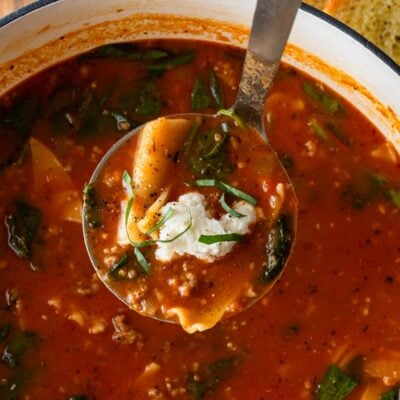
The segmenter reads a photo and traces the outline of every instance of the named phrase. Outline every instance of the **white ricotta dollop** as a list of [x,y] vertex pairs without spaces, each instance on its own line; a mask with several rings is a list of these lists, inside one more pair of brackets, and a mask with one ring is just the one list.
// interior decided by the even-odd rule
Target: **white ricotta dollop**
[[232,208],[245,216],[241,218],[234,217],[228,214],[222,215],[220,219],[216,219],[211,216],[206,207],[207,203],[204,195],[197,192],[191,192],[179,197],[178,201],[166,203],[161,210],[162,217],[166,214],[167,210],[171,209],[173,213],[171,217],[159,230],[159,239],[166,240],[173,238],[185,229],[190,224],[190,213],[192,218],[192,226],[187,232],[174,241],[167,243],[158,243],[155,254],[157,259],[164,262],[168,262],[176,255],[180,256],[186,254],[194,256],[204,261],[211,262],[220,257],[224,256],[233,249],[235,242],[222,242],[209,245],[201,243],[198,240],[201,235],[213,235],[231,233],[235,233],[244,235],[250,232],[250,227],[256,220],[256,215],[254,206],[244,201],[238,201],[233,204]]

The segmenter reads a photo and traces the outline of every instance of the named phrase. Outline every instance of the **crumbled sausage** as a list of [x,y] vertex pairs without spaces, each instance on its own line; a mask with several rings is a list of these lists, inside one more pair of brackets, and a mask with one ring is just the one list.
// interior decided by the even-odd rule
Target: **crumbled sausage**
[[126,317],[123,315],[118,315],[112,318],[112,322],[114,327],[114,332],[112,336],[112,339],[117,342],[128,345],[142,340],[142,335],[134,330],[126,321]]

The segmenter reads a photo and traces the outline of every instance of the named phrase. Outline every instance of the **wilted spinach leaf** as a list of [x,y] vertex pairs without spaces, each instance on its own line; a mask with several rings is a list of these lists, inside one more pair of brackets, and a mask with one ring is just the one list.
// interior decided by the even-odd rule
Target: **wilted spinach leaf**
[[21,200],[14,200],[15,212],[6,216],[5,223],[8,234],[8,243],[12,250],[20,257],[30,259],[32,256],[32,246],[36,236],[41,217],[41,213],[40,210]]
[[219,360],[211,364],[202,366],[196,375],[199,375],[200,379],[195,379],[193,374],[189,374],[186,385],[187,392],[196,400],[200,400],[204,398],[204,396],[216,390],[220,382],[231,375],[236,365],[236,358],[228,358],[226,359]]
[[17,334],[6,347],[3,353],[2,357],[2,361],[9,365],[12,368],[20,367],[22,359],[26,352],[36,345],[38,340],[37,335],[33,332],[25,331]]
[[268,261],[267,266],[260,279],[261,283],[265,284],[270,282],[279,275],[283,268],[290,253],[291,247],[293,240],[293,233],[290,225],[291,223],[290,219],[287,215],[281,214],[274,225],[269,232],[266,247],[266,253]]
[[215,130],[199,131],[199,123],[195,122],[189,135],[184,144],[184,154],[187,159],[192,170],[198,178],[210,178],[223,180],[232,172],[233,168],[230,159],[228,149],[227,132],[223,124],[220,130]]
[[156,84],[154,81],[150,81],[143,86],[139,93],[139,99],[138,104],[136,108],[136,112],[143,115],[148,116],[154,117],[158,116],[161,110],[162,105],[161,100],[160,93]]
[[197,77],[194,83],[194,84],[191,95],[191,106],[192,110],[199,110],[210,107],[212,100],[212,99],[203,81],[200,77]]

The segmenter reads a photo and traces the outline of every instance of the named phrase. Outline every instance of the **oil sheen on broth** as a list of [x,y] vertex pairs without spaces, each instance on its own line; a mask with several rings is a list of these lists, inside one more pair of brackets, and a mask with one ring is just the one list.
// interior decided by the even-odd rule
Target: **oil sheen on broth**
[[[235,97],[243,59],[242,50],[210,43],[166,40],[107,46],[54,67],[30,79],[1,98],[0,119],[0,208],[4,223],[0,233],[0,354],[0,398],[46,399],[242,399],[380,399],[395,399],[400,373],[399,216],[400,200],[397,153],[370,122],[346,101],[290,66],[282,65],[266,106],[265,122],[271,142],[288,171],[300,204],[295,249],[282,277],[264,299],[243,312],[221,321],[213,329],[188,335],[180,326],[147,319],[132,311],[111,294],[98,279],[84,248],[80,219],[82,192],[100,158],[118,138],[137,125],[160,116],[194,111],[208,113],[230,106]],[[94,226],[105,204],[92,197]],[[236,200],[227,197],[229,206]]]

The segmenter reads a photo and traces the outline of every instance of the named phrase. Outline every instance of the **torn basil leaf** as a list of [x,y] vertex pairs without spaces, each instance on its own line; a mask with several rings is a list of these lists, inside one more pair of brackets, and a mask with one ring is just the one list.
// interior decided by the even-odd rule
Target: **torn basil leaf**
[[345,110],[344,106],[340,103],[338,99],[321,89],[314,84],[310,82],[305,82],[303,87],[304,92],[313,100],[321,106],[328,112],[332,114],[336,114]]
[[139,93],[139,99],[138,104],[135,111],[140,114],[150,117],[157,117],[160,113],[162,106],[161,98],[160,93],[155,82],[151,81],[146,84],[142,88]]
[[211,71],[210,76],[210,88],[211,94],[214,100],[215,104],[218,109],[223,109],[224,107],[224,97],[222,89],[217,76],[214,71]]
[[212,100],[211,96],[210,96],[206,87],[203,81],[200,77],[197,77],[194,84],[191,95],[191,108],[195,111],[203,109],[210,107]]
[[155,72],[160,73],[166,70],[190,63],[194,60],[195,56],[194,52],[190,51],[185,53],[180,54],[166,58],[147,64],[147,68],[151,71]]
[[152,50],[139,50],[135,48],[128,44],[110,44],[108,45],[102,46],[96,49],[90,54],[90,58],[106,59],[107,58],[123,60],[131,61],[148,60],[156,60],[168,57],[168,55],[165,51],[156,49]]
[[353,390],[357,386],[357,382],[355,381],[349,376],[340,369],[334,365],[330,365],[317,389],[316,394],[317,400],[342,400],[346,398]]
[[15,254],[22,258],[30,259],[32,256],[32,248],[37,232],[41,217],[41,213],[39,209],[21,200],[14,200],[15,212],[6,216],[5,220],[8,236],[8,244]]

